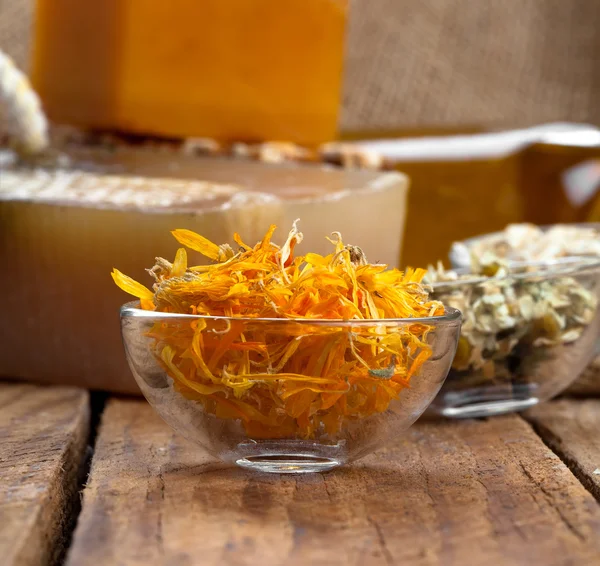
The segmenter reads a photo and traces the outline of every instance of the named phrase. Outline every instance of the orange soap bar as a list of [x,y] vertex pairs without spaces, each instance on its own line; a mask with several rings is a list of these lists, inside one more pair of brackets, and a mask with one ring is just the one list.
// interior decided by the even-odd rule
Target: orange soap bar
[[32,79],[52,120],[80,126],[176,137],[207,136],[223,140],[262,140],[282,139],[310,145],[335,138],[340,96],[344,39],[348,7],[347,0],[173,0],[166,2],[142,0],[38,0],[32,70]]

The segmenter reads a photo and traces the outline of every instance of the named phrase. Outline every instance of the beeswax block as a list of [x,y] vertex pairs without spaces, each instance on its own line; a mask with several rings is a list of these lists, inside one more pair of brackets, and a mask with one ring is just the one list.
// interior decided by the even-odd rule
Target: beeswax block
[[[141,281],[152,283],[144,269],[152,266],[156,255],[172,259],[178,245],[169,232],[176,228],[189,228],[218,243],[232,242],[233,231],[238,231],[246,242],[258,241],[272,222],[279,226],[274,241],[282,244],[293,221],[298,218],[305,237],[301,250],[328,253],[332,247],[325,237],[335,230],[342,232],[345,242],[362,246],[370,260],[396,264],[400,253],[408,180],[402,174],[344,170],[312,165],[273,165],[236,159],[192,157],[175,153],[116,148],[71,150],[69,168],[41,168],[21,166],[6,152],[0,156],[0,259],[8,269],[8,276],[0,278],[0,306],[6,331],[0,343],[0,375],[130,393],[138,391],[125,361],[119,332],[118,309],[129,298],[114,285],[109,272],[115,267]],[[201,257],[191,256],[190,261],[201,263]]]
[[223,140],[252,140],[283,139],[311,145],[335,137],[340,93],[347,0],[171,0],[167,2],[140,0],[38,0],[32,68],[32,81],[51,119],[58,123],[175,137],[208,136]]
[[402,255],[403,264],[432,263],[446,259],[452,242],[503,229],[507,224],[526,222],[545,224],[600,220],[600,129],[582,124],[542,124],[528,129],[481,133],[466,131],[452,135],[433,135],[425,131],[402,135],[390,133],[390,137],[376,137],[360,140],[360,133],[347,134],[351,148],[378,153],[381,160],[410,176],[409,215],[406,228],[405,243]]

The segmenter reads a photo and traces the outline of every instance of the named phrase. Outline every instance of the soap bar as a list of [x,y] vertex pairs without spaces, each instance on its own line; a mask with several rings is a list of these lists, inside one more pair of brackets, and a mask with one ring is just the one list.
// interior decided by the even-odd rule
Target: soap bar
[[527,220],[539,224],[590,222],[600,222],[600,131],[591,139],[581,136],[578,144],[554,142],[537,143],[526,149],[523,158],[521,181],[527,188],[526,194]]
[[[421,266],[435,263],[446,258],[453,238],[500,230],[509,223],[522,221],[524,214],[524,197],[519,191],[519,154],[474,156],[467,148],[460,148],[450,157],[446,154],[455,148],[458,137],[445,136],[432,138],[414,137],[415,132],[410,132],[408,137],[390,139],[385,145],[385,139],[332,142],[321,147],[322,158],[330,162],[376,169],[382,168],[401,171],[411,178],[408,206],[410,213],[407,219],[401,266]],[[463,140],[471,136],[459,136]],[[430,139],[430,147],[425,143]]]
[[208,136],[223,140],[251,140],[283,139],[305,144],[314,144],[335,138],[340,95],[344,42],[348,0],[171,0],[167,2],[150,2],[146,0],[106,0],[93,2],[77,0],[37,0],[32,80],[50,118],[58,123],[175,137]]
[[[432,263],[447,259],[451,242],[502,230],[509,224],[529,223],[542,224],[600,221],[600,128],[581,124],[556,123],[515,130],[488,132],[475,128],[441,131],[437,132],[429,129],[389,132],[346,132],[345,143],[329,143],[326,151],[340,162],[358,161],[362,166],[376,165],[399,169],[411,178],[409,209],[402,255],[403,264]],[[358,151],[363,153],[363,159],[355,159]]]
[[524,217],[524,197],[519,182],[519,168],[520,156],[517,154],[499,158],[469,159],[451,161],[439,160],[428,162],[415,161],[396,163],[398,169],[406,172],[413,182],[409,203],[411,214],[407,221],[405,240],[407,244],[404,248],[402,258],[403,264],[408,265],[417,261],[433,264],[440,260],[446,260],[453,238],[470,236],[501,229],[509,223],[522,221]]
[[[178,245],[169,232],[176,228],[188,228],[214,241],[233,244],[232,233],[237,230],[246,242],[258,241],[272,222],[279,226],[273,241],[281,245],[296,217],[305,236],[301,249],[328,254],[332,246],[325,238],[333,231],[341,231],[346,242],[362,246],[370,261],[397,265],[403,230],[408,179],[395,172],[352,171],[318,165],[283,164],[273,165],[239,159],[190,156],[175,152],[125,148],[80,148],[69,150],[69,167],[22,167],[6,152],[0,152],[0,258],[11,274],[0,278],[0,306],[5,332],[0,344],[0,375],[128,393],[138,392],[122,350],[118,314],[119,306],[130,299],[113,284],[110,274],[113,266],[140,281],[151,282],[145,268],[152,267],[156,255],[173,258]],[[200,264],[202,257],[190,257],[191,262]]]

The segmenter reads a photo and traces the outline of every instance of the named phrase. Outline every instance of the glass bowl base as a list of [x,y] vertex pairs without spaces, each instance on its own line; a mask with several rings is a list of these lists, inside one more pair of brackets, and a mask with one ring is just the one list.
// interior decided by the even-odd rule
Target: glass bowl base
[[279,473],[294,474],[320,472],[328,471],[342,464],[338,460],[291,454],[274,455],[254,456],[238,459],[235,463],[241,467],[257,471],[271,473]]
[[461,405],[451,406],[447,406],[441,409],[441,414],[446,417],[453,418],[471,418],[492,416],[510,413],[524,410],[533,406],[539,403],[538,397],[528,397],[530,398],[503,400],[493,400],[469,403]]
[[284,473],[295,474],[327,471],[343,464],[347,461],[347,456],[344,441],[330,445],[300,440],[280,440],[266,441],[262,440],[238,444],[236,450],[227,458],[243,468],[270,473]]

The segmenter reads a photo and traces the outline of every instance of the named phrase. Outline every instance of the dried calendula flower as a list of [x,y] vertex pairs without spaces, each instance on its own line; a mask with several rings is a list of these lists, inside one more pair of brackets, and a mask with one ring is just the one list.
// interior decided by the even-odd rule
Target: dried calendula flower
[[[303,240],[295,223],[282,247],[270,241],[276,226],[271,226],[262,241],[252,247],[235,234],[236,252],[228,245],[217,245],[186,229],[172,232],[181,245],[198,252],[215,262],[209,265],[188,266],[186,248],[179,249],[172,263],[159,257],[150,272],[155,281],[152,291],[115,269],[112,276],[118,286],[140,299],[141,309],[224,318],[177,319],[173,324],[155,324],[149,334],[154,354],[172,380],[173,387],[185,397],[201,403],[206,411],[221,418],[241,419],[248,433],[256,438],[294,436],[313,437],[316,430],[332,434],[339,431],[346,419],[363,418],[386,410],[415,377],[432,352],[426,337],[432,328],[420,320],[404,325],[385,325],[380,319],[420,319],[445,314],[442,302],[429,300],[427,288],[420,284],[426,270],[409,269],[404,272],[368,262],[360,247],[345,245],[339,232],[331,235],[332,252],[325,256],[313,253],[295,256],[296,246]],[[306,320],[374,321],[372,325],[338,326],[305,324]],[[301,325],[271,324],[265,318],[305,322]]]

